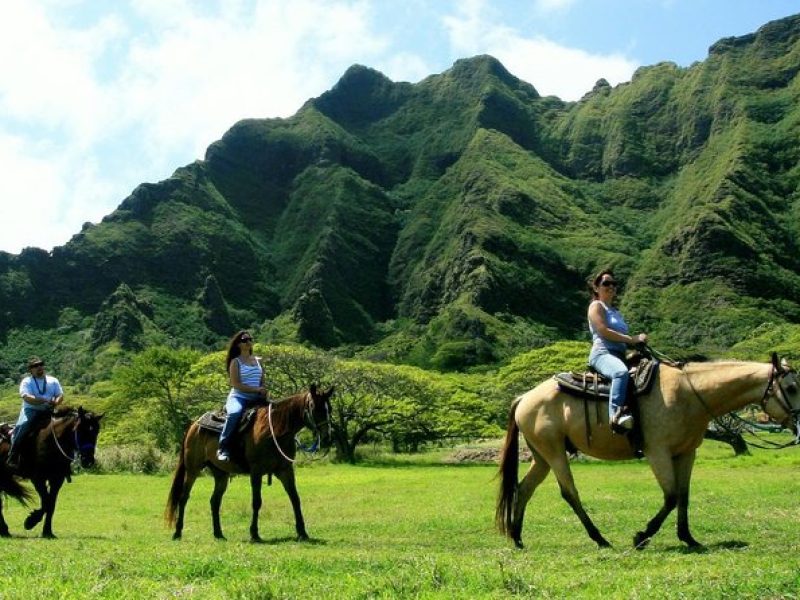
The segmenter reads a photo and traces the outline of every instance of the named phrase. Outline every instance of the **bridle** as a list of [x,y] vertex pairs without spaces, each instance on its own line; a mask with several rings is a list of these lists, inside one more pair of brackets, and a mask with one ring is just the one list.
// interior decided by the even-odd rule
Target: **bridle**
[[791,419],[795,428],[795,437],[794,444],[800,444],[800,408],[793,408],[791,403],[787,397],[787,393],[782,384],[782,380],[789,374],[797,374],[794,369],[783,367],[778,367],[773,364],[771,369],[770,376],[760,402],[763,411],[767,413],[767,404],[770,398],[774,398],[777,402],[779,406]]
[[[295,445],[302,451],[308,454],[316,453],[321,442],[321,438],[320,427],[327,425],[329,437],[332,433],[330,414],[330,405],[328,401],[325,404],[326,419],[318,424],[314,419],[315,403],[312,393],[307,391],[304,401],[304,405],[302,417],[304,425],[310,429],[315,436],[315,440],[311,446],[307,448],[300,444],[299,440],[295,436]],[[282,449],[276,437],[272,421],[272,410],[273,402],[268,405],[268,422],[272,439],[278,451],[284,459],[291,463],[296,463],[297,459],[290,458]]]
[[96,448],[96,441],[81,443],[79,435],[81,416],[75,416],[76,420],[73,431],[74,439],[74,447],[71,455],[66,452],[59,441],[58,437],[55,430],[55,423],[58,419],[54,416],[51,416],[51,432],[56,447],[63,457],[72,463],[76,458],[75,453],[76,449],[80,457],[85,453]]

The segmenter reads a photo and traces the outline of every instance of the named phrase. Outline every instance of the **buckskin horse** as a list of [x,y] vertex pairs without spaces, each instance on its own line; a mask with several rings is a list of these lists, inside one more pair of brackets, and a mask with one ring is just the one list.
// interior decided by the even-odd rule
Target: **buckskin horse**
[[[18,479],[30,479],[40,499],[40,507],[32,511],[24,521],[25,530],[30,530],[44,518],[42,538],[55,538],[52,529],[52,521],[59,493],[63,483],[71,479],[71,465],[77,454],[83,467],[88,468],[95,464],[95,450],[102,414],[96,415],[80,407],[76,410],[68,407],[60,407],[44,426],[31,433],[30,438],[21,441],[19,469],[11,470],[6,464],[9,445],[8,441],[0,442],[0,491],[25,503],[30,498],[30,492],[18,483]],[[2,512],[2,503],[0,503],[0,536],[9,538],[10,534]]]
[[182,535],[185,507],[196,479],[205,466],[210,469],[214,478],[214,489],[210,500],[214,537],[225,540],[220,521],[220,506],[231,475],[249,473],[252,496],[252,518],[250,528],[250,541],[261,542],[258,527],[259,511],[262,505],[261,490],[263,476],[268,474],[269,480],[274,475],[280,480],[290,500],[294,512],[297,540],[308,540],[295,481],[294,460],[296,450],[295,435],[306,426],[317,435],[323,446],[330,445],[330,423],[332,387],[322,393],[313,384],[307,392],[294,395],[266,406],[258,407],[251,425],[241,434],[232,456],[234,460],[222,463],[216,459],[219,434],[201,427],[198,420],[191,424],[185,434],[165,511],[167,525],[176,527],[172,539],[179,540]]
[[[800,402],[797,373],[773,354],[771,363],[737,362],[688,363],[681,367],[661,364],[651,391],[638,398],[644,453],[663,492],[663,505],[642,531],[636,533],[632,542],[637,549],[642,549],[657,532],[670,512],[677,506],[677,537],[691,548],[700,546],[690,532],[688,516],[690,482],[695,455],[710,420],[753,403],[758,403],[769,416],[787,428],[794,428],[800,439]],[[524,510],[537,487],[552,468],[563,497],[578,517],[592,540],[602,547],[610,546],[583,508],[570,468],[566,450],[568,445],[587,455],[607,460],[633,459],[634,451],[626,438],[610,432],[606,410],[588,424],[580,399],[560,391],[552,378],[517,398],[510,408],[507,431],[499,467],[500,487],[495,515],[498,528],[521,548]],[[518,484],[519,439],[520,430],[533,456],[531,466]],[[591,426],[593,434],[590,447],[586,427]]]

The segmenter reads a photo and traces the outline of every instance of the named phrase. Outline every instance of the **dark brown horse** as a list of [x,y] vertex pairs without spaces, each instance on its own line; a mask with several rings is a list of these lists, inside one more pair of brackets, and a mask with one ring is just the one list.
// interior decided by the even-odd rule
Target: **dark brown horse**
[[240,448],[233,453],[233,461],[221,462],[216,459],[219,434],[202,428],[197,421],[190,426],[184,437],[165,512],[165,521],[175,527],[173,539],[181,539],[185,507],[196,479],[205,466],[211,470],[215,483],[210,502],[214,537],[225,540],[220,523],[220,506],[231,475],[249,473],[252,493],[252,518],[250,528],[251,541],[259,542],[258,517],[262,503],[261,490],[263,475],[276,476],[281,482],[290,499],[294,513],[297,540],[308,540],[295,481],[294,462],[296,447],[295,436],[305,426],[318,435],[323,447],[330,444],[330,423],[332,387],[323,393],[312,385],[307,393],[301,393],[257,409],[252,425],[243,433],[238,441]]
[[[86,468],[91,467],[95,461],[94,454],[102,416],[86,411],[81,407],[76,410],[64,406],[56,411],[45,425],[31,434],[30,438],[21,442],[19,468],[13,471],[5,464],[10,444],[6,440],[0,446],[0,491],[25,502],[31,494],[19,484],[18,479],[30,479],[40,499],[40,508],[33,510],[24,521],[24,528],[30,530],[44,518],[42,537],[53,538],[52,521],[59,492],[63,484],[71,475],[71,465],[76,456],[80,458],[81,465]],[[2,515],[2,504],[0,504],[0,536],[7,537],[11,534]]]
[[[777,356],[773,354],[772,363],[736,362],[688,363],[680,369],[662,364],[651,392],[638,399],[645,454],[663,493],[663,506],[642,531],[634,536],[634,546],[641,549],[660,528],[667,515],[678,506],[677,533],[679,539],[692,548],[700,545],[690,533],[688,515],[690,481],[697,447],[702,443],[705,431],[711,419],[753,403],[760,403],[764,411],[785,427],[794,429],[800,437],[800,402],[797,373],[786,364],[778,364]],[[579,518],[591,538],[601,547],[609,545],[583,508],[570,468],[566,452],[567,444],[587,455],[608,460],[632,459],[635,453],[626,438],[611,432],[606,411],[601,410],[589,423],[582,407],[583,400],[560,391],[555,380],[550,379],[516,399],[511,407],[500,467],[501,482],[496,512],[497,525],[520,547],[525,508],[537,487],[553,469],[563,497]],[[520,430],[533,456],[531,467],[518,484],[519,436]],[[593,438],[588,442],[587,425],[592,427]]]

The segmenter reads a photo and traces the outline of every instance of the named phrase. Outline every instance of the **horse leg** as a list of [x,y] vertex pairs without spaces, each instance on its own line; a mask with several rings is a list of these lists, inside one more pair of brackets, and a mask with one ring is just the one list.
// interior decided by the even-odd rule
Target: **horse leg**
[[3,515],[3,502],[2,504],[3,497],[0,493],[0,537],[5,537],[3,538],[11,537],[9,529],[6,521]]
[[584,527],[590,538],[597,543],[599,547],[610,547],[610,543],[604,538],[591,519],[583,507],[576,487],[574,481],[566,454],[566,450],[563,446],[560,448],[556,447],[553,454],[550,458],[549,463],[558,481],[562,497],[568,503],[580,520]]
[[252,517],[250,529],[251,542],[258,543],[262,542],[258,529],[259,512],[262,505],[262,495],[261,491],[263,474],[251,474],[250,478],[252,497]]
[[676,507],[678,500],[676,489],[675,469],[672,458],[667,452],[651,452],[647,454],[651,468],[663,492],[664,503],[659,511],[648,523],[644,531],[637,532],[633,541],[635,549],[644,549],[654,534],[658,532],[664,521],[671,511]]
[[677,504],[677,532],[678,538],[692,548],[698,548],[703,546],[691,535],[689,526],[688,513],[690,483],[696,451],[692,451],[677,457],[673,460],[675,468],[678,489]]
[[212,468],[215,483],[213,492],[210,501],[211,510],[212,516],[213,530],[215,538],[225,540],[222,530],[220,520],[220,509],[223,496],[227,488],[229,480],[229,476],[224,472],[216,468]]
[[533,460],[527,472],[518,485],[516,496],[514,503],[512,524],[510,530],[510,534],[517,548],[523,548],[521,534],[523,526],[525,509],[535,490],[550,472],[550,467],[539,454],[533,451]]
[[301,502],[296,487],[294,469],[290,466],[288,469],[276,474],[278,478],[281,482],[291,502],[294,514],[297,537],[297,541],[305,541],[309,539],[305,526],[304,520],[301,509]]
[[45,510],[45,517],[42,535],[45,538],[55,539],[55,536],[52,531],[52,521],[56,506],[58,494],[64,482],[64,476],[60,476],[50,480],[49,492],[47,500],[47,505],[43,507]]
[[192,472],[187,469],[184,475],[183,487],[180,493],[177,510],[177,517],[175,523],[175,529],[172,540],[180,540],[182,536],[182,531],[184,524],[185,507],[190,497],[192,489],[197,477],[197,472]]
[[27,530],[31,530],[41,521],[45,514],[46,510],[46,504],[48,495],[48,491],[46,481],[42,479],[33,479],[32,482],[40,500],[40,507],[31,511],[24,521],[24,528]]

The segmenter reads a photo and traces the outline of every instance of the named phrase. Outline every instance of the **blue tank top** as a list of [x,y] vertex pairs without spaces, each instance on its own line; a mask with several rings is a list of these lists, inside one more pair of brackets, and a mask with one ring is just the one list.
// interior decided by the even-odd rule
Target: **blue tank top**
[[[589,328],[592,335],[592,346],[591,353],[597,354],[602,353],[611,353],[619,355],[624,355],[627,347],[625,343],[612,341],[602,337],[595,329],[589,319]],[[601,304],[605,310],[605,314],[606,324],[608,328],[623,334],[628,335],[629,329],[620,312],[615,308],[607,305],[599,300],[594,300],[590,306],[597,302]]]

